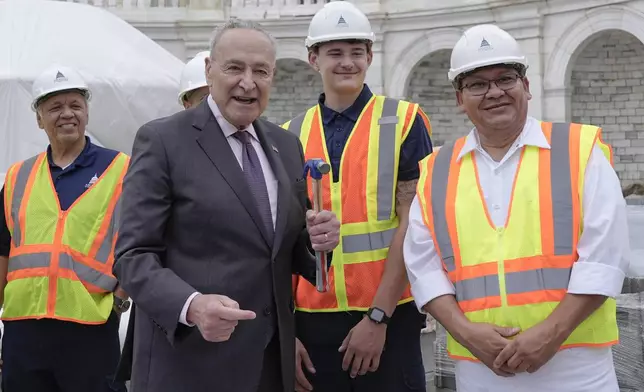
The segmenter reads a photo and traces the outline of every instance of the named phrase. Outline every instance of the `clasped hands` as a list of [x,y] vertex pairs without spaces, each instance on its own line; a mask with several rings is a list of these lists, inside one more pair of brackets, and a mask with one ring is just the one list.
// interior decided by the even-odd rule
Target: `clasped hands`
[[472,354],[476,357],[496,374],[505,377],[510,377],[517,373],[525,372],[534,373],[549,361],[556,353],[563,343],[562,338],[557,335],[553,326],[545,321],[522,332],[519,328],[500,327],[495,325],[484,323],[471,323],[464,335],[466,346]]

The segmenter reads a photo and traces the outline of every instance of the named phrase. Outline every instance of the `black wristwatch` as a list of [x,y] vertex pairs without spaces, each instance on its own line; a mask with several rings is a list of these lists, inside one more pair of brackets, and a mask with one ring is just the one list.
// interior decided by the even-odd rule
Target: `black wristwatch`
[[122,313],[126,312],[130,307],[131,303],[132,302],[128,299],[125,300],[120,298],[116,296],[114,296],[114,307],[117,312]]
[[376,307],[372,307],[367,311],[366,315],[369,319],[377,324],[388,324],[388,323],[390,319],[383,310]]

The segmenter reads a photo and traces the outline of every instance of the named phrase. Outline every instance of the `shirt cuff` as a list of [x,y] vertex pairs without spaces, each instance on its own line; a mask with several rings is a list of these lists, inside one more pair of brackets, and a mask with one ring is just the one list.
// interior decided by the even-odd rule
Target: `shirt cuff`
[[195,292],[189,297],[188,298],[185,303],[180,314],[179,321],[180,323],[190,327],[193,327],[195,324],[187,322],[187,313],[190,305],[192,301],[196,296],[201,294],[199,292]]
[[444,295],[455,295],[455,288],[444,272],[440,270],[435,270],[418,277],[415,281],[411,283],[411,292],[417,307],[420,312],[426,314],[426,313],[422,308],[434,299]]
[[576,262],[573,266],[567,292],[571,294],[590,295],[602,295],[614,298],[621,293],[625,274],[621,269],[604,264],[591,262]]

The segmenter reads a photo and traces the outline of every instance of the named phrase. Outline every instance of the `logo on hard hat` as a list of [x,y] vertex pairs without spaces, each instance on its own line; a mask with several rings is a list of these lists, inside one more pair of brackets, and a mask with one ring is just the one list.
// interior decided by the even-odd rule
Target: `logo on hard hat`
[[342,15],[341,15],[337,23],[337,27],[348,27],[348,25],[346,21],[343,17]]
[[492,48],[488,41],[484,38],[483,38],[480,45],[479,50],[491,50]]
[[68,81],[67,77],[66,77],[59,71],[57,71],[57,73],[56,77],[54,81],[55,83],[57,82],[61,82]]

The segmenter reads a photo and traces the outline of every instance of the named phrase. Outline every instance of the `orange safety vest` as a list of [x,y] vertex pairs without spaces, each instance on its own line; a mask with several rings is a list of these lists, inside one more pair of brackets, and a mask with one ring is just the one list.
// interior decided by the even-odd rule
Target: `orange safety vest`
[[[585,169],[593,147],[597,144],[609,159],[611,147],[600,141],[600,128],[587,125],[542,122],[541,126],[551,148],[523,147],[514,183],[507,220],[503,227],[496,228],[489,217],[480,185],[473,152],[457,158],[467,138],[461,138],[454,143],[447,144],[421,162],[421,174],[417,194],[425,224],[431,232],[436,249],[443,262],[443,267],[455,288],[457,303],[467,318],[473,322],[484,322],[506,327],[519,327],[523,331],[545,320],[566,295],[572,267],[577,259],[577,245],[582,231],[581,222],[584,211],[582,204]],[[612,345],[618,342],[615,300],[610,298],[571,334],[562,347]],[[448,353],[454,359],[477,360],[468,350],[448,334]]]
[[71,321],[84,324],[101,324],[107,320],[113,308],[113,292],[118,282],[112,273],[114,247],[116,240],[119,217],[119,203],[123,179],[128,167],[129,156],[119,153],[98,180],[77,199],[69,209],[61,211],[45,152],[10,167],[5,180],[5,195],[4,204],[6,220],[12,238],[4,300],[3,320],[38,319],[47,318]]
[[[311,283],[301,277],[293,277],[295,304],[297,310],[309,312],[334,312],[354,310],[367,311],[371,305],[382,276],[390,244],[399,222],[395,209],[395,199],[400,149],[410,130],[417,113],[422,113],[418,105],[381,96],[374,95],[366,105],[349,137],[341,159],[339,180],[336,184],[332,180],[333,172],[322,179],[322,208],[334,212],[341,223],[340,244],[333,252],[332,266],[329,272],[330,291],[320,294]],[[282,126],[299,136],[303,146],[306,160],[322,157],[329,162],[320,110],[317,105]],[[413,300],[408,286],[398,304],[409,302]],[[313,199],[311,178],[308,183],[309,197]],[[430,133],[429,120],[422,114]]]

